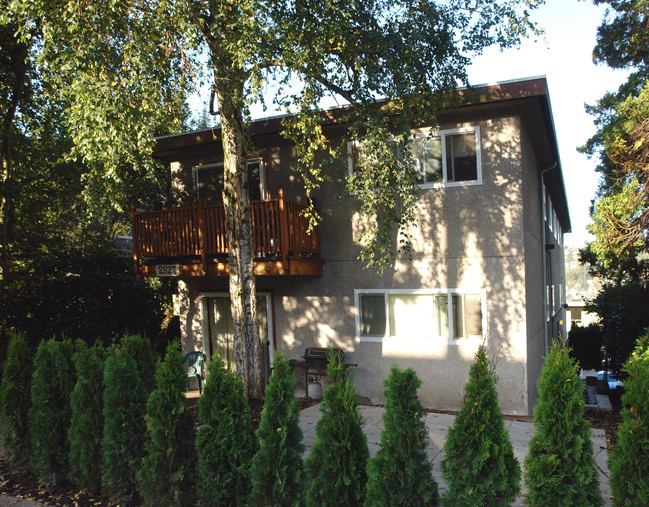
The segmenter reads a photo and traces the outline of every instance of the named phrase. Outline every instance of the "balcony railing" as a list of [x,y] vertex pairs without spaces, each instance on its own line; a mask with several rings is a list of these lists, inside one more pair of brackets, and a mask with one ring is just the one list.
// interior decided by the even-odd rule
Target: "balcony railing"
[[[200,262],[204,275],[208,270],[208,264],[218,261],[222,263],[227,260],[228,240],[223,205],[204,205],[200,202],[198,206],[148,212],[132,211],[133,251],[136,273],[146,274],[141,266],[165,262]],[[292,260],[320,260],[319,236],[317,229],[307,234],[309,219],[304,216],[305,204],[286,200],[281,190],[278,199],[251,202],[253,245],[255,262],[280,262],[283,273],[290,273],[289,265]]]

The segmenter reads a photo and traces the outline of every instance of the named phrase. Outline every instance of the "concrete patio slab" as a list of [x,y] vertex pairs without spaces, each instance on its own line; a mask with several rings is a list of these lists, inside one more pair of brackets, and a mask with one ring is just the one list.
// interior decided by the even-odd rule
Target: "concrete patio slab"
[[[442,479],[441,464],[444,457],[443,449],[449,428],[453,425],[456,416],[447,414],[428,413],[425,418],[425,422],[430,434],[428,449],[429,457],[433,465],[433,475],[440,488],[440,494],[446,490],[446,484]],[[363,428],[367,438],[369,452],[371,457],[375,455],[379,448],[381,432],[383,428],[383,423],[382,419],[384,411],[383,407],[359,406],[364,422]],[[600,488],[606,505],[612,505],[612,496],[609,488],[606,445],[605,430],[593,429],[592,438],[596,461],[600,476]],[[506,420],[505,424],[514,449],[514,453],[522,467],[524,461],[528,453],[528,444],[534,433],[534,428],[531,422],[512,421]],[[319,404],[300,411],[300,425],[304,436],[303,441],[306,447],[304,457],[308,456],[311,447],[315,439],[315,430],[317,422],[320,418]],[[519,497],[513,506],[522,506],[523,497]]]

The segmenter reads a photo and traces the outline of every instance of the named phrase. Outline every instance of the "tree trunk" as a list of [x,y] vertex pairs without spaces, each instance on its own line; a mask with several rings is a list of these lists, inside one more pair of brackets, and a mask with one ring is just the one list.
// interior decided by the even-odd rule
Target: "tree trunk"
[[262,399],[264,390],[260,337],[257,322],[256,295],[256,284],[254,275],[252,221],[249,193],[247,161],[245,148],[246,140],[241,109],[243,90],[243,82],[233,85],[233,80],[216,78],[224,158],[224,185],[223,198],[229,246],[229,287],[233,325],[234,347],[237,367],[244,384],[246,397]]

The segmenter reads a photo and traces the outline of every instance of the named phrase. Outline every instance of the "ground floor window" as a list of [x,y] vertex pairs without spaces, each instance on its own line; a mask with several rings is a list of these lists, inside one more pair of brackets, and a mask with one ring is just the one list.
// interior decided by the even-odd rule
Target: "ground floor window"
[[[227,367],[236,370],[236,361],[234,353],[234,337],[229,294],[225,293],[202,294],[202,306],[203,344],[206,355],[209,358],[218,353],[225,363]],[[257,293],[257,319],[262,351],[262,360],[265,378],[269,379],[273,353],[272,330],[271,294]]]
[[415,290],[399,289],[389,290],[370,289],[355,291],[356,323],[356,336],[358,340],[379,341],[389,337],[420,338],[439,338],[453,341],[469,338],[483,338],[485,326],[485,291],[481,289],[473,291],[466,291],[457,289],[435,290],[419,289]]

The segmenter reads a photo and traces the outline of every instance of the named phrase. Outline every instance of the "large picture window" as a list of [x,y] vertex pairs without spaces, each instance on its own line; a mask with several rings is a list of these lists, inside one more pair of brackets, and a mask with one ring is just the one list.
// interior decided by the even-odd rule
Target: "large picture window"
[[[465,128],[437,131],[432,134],[415,134],[411,145],[417,179],[422,188],[430,188],[442,186],[456,186],[476,184],[482,184],[482,179],[480,145],[480,131],[478,127]],[[349,157],[348,168],[351,174],[358,156],[355,143],[348,143],[348,149]]]
[[389,337],[412,338],[439,338],[453,341],[471,338],[483,338],[485,326],[485,299],[483,290],[463,291],[455,289],[443,290],[384,290],[355,290],[356,319],[356,334],[358,340],[379,341]]

